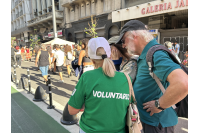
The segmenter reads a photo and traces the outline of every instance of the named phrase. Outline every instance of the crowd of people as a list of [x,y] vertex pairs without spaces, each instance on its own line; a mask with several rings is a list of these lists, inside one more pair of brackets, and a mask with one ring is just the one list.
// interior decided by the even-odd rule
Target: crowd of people
[[32,52],[29,47],[27,47],[25,46],[20,48],[20,46],[16,46],[14,47],[11,43],[11,67],[16,64],[20,69],[21,67],[21,61],[26,61],[24,60],[29,61],[31,61]]
[[[60,78],[59,82],[63,83],[64,82],[62,74],[63,68],[67,68],[68,77],[72,76],[72,71],[74,71],[79,80],[72,94],[68,103],[68,108],[70,115],[76,115],[79,111],[84,110],[80,120],[80,133],[91,133],[96,132],[115,133],[126,133],[126,116],[129,104],[129,85],[126,77],[123,73],[128,73],[131,79],[141,123],[138,123],[143,131],[145,133],[174,133],[174,127],[178,122],[178,117],[172,106],[182,100],[188,93],[188,76],[181,68],[179,64],[174,63],[167,53],[163,51],[156,51],[153,57],[154,63],[154,73],[161,81],[166,90],[167,91],[163,94],[156,82],[149,74],[149,68],[146,61],[146,55],[148,50],[153,46],[159,44],[147,30],[145,25],[141,21],[135,20],[131,20],[124,25],[120,33],[120,36],[115,36],[107,40],[102,37],[93,38],[89,40],[83,38],[81,46],[75,44],[74,48],[70,45],[61,46],[56,44],[51,48],[50,46],[46,47],[43,43],[40,47],[36,46],[34,50],[36,54],[35,66],[37,66],[41,72],[45,83],[48,84],[47,76],[50,69],[54,74],[58,71]],[[166,42],[165,45],[178,59],[178,55],[180,47],[175,41],[175,49],[171,42]],[[18,49],[11,49],[14,53],[18,62],[22,56],[23,52]],[[14,60],[14,55],[12,55],[10,59]]]

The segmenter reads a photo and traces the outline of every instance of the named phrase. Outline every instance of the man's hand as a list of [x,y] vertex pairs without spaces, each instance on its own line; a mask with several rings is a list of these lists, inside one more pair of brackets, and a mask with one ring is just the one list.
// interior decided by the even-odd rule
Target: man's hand
[[143,109],[147,109],[146,112],[150,112],[150,116],[151,116],[155,113],[159,113],[163,110],[158,109],[155,105],[155,100],[149,102],[147,102],[142,105],[144,106]]

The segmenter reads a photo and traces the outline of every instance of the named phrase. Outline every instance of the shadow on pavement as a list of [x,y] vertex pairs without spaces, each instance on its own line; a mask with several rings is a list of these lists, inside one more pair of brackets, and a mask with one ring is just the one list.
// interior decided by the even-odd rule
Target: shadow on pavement
[[[61,83],[57,82],[59,80],[51,77],[52,88],[51,88],[53,93],[64,97],[70,98],[71,95],[62,90],[57,88],[58,87],[69,90],[69,91],[73,91],[75,87],[74,85],[69,84],[65,83]],[[47,94],[49,91],[48,85],[47,87],[46,84],[40,79],[43,79],[41,74],[32,73],[31,80],[31,81],[35,81],[37,85],[42,87],[45,91]],[[23,77],[27,78],[27,75],[23,74],[21,74],[21,77]],[[35,87],[34,89],[36,89]]]

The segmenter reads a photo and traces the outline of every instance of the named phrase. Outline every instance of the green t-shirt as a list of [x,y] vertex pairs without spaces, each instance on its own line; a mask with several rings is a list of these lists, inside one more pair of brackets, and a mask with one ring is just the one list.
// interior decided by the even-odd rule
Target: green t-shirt
[[116,72],[114,77],[109,77],[104,74],[102,68],[100,68],[90,71],[85,72],[81,77],[72,94],[68,104],[73,107],[77,109],[81,109],[82,105],[85,104],[85,109],[81,117],[80,122],[80,127],[84,132],[89,133],[125,133],[126,115],[129,103],[129,88],[127,80],[124,74],[120,72]]

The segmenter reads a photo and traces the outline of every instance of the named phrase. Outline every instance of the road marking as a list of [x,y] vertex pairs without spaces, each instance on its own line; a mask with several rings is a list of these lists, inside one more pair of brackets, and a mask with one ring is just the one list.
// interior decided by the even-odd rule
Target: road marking
[[22,126],[18,125],[17,121],[16,121],[12,115],[11,113],[11,117],[12,117],[14,121],[22,131],[24,133],[25,133],[21,127]]
[[188,132],[188,129],[182,128],[181,127],[182,130]]
[[27,116],[38,126],[41,130],[42,131],[45,133],[35,121],[28,115],[26,111],[22,109],[12,97],[11,98],[16,104],[18,106],[23,110],[21,111],[24,111]]

